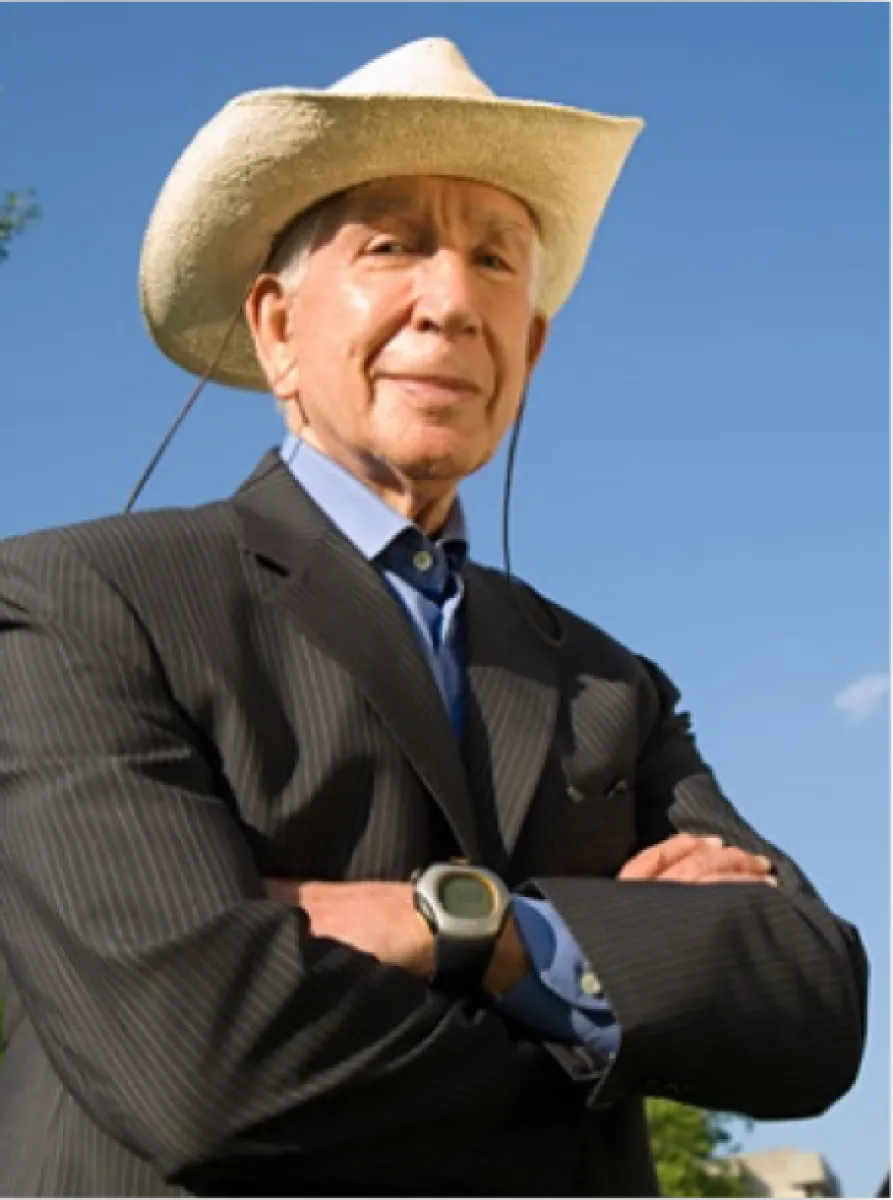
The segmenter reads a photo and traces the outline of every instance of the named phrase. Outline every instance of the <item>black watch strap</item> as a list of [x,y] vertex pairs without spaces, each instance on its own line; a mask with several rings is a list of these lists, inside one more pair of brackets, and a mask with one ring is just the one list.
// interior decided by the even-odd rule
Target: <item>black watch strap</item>
[[434,971],[432,986],[452,996],[467,997],[479,992],[492,957],[497,938],[491,937],[480,939],[452,938],[439,934],[434,934]]

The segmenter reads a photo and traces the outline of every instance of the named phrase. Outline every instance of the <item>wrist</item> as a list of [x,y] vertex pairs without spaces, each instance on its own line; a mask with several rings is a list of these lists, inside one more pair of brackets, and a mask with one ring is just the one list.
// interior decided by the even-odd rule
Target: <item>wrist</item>
[[413,966],[413,972],[432,983],[435,973],[435,938],[428,923],[415,905],[413,896],[413,908],[419,927],[419,937],[416,956]]
[[412,876],[414,906],[428,926],[433,940],[433,973],[430,977],[432,986],[457,997],[479,995],[485,988],[485,976],[489,975],[493,987],[509,985],[514,973],[512,965],[516,958],[516,937],[504,938],[506,921],[511,917],[511,896],[504,882],[492,871],[457,860],[432,864]]
[[517,928],[514,918],[510,913],[500,935],[495,944],[492,956],[483,980],[483,990],[492,997],[496,998],[509,992],[530,973],[532,966],[529,955]]

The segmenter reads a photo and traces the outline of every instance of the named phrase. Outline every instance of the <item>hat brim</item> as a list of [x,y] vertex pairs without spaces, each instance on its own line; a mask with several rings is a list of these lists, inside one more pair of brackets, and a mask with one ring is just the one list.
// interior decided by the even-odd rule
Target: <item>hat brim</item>
[[244,318],[240,317],[221,355],[220,346],[279,233],[295,216],[327,196],[367,182],[397,176],[432,175],[469,179],[502,189],[526,203],[537,219],[544,250],[541,306],[550,317],[563,305],[578,280],[604,207],[643,123],[640,119],[605,116],[567,107],[515,100],[394,95],[360,95],[292,89],[252,92],[229,103],[196,136],[175,164],[156,202],[142,246],[139,283],[141,307],[151,336],[167,356],[193,374],[204,375],[219,354],[209,378],[241,389],[268,391]]

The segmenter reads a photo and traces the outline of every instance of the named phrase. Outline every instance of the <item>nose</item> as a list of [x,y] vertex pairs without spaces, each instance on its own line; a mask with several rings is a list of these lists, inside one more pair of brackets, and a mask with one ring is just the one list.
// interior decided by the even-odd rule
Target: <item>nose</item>
[[476,301],[472,266],[459,254],[442,249],[419,263],[419,274],[413,316],[413,326],[418,332],[439,333],[450,339],[476,336],[481,332],[482,324]]

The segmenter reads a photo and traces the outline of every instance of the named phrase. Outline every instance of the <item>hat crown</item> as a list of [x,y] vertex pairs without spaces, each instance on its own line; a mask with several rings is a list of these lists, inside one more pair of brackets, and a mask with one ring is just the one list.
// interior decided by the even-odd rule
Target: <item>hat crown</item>
[[335,94],[358,95],[403,95],[458,98],[493,99],[495,94],[473,71],[455,44],[446,38],[424,38],[405,44],[371,61],[344,77],[328,89]]

